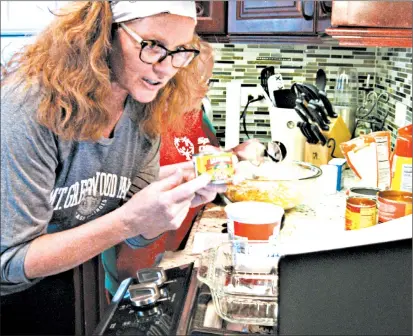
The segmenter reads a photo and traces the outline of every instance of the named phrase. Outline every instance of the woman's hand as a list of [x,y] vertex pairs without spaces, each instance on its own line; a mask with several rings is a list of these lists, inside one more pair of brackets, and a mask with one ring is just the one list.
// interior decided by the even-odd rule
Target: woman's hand
[[[178,229],[186,216],[190,208],[210,202],[216,197],[217,192],[221,192],[225,191],[226,187],[222,186],[209,185],[211,178],[207,173],[194,179],[193,166],[191,171],[187,165],[180,165],[178,164],[173,167],[164,168],[160,175],[161,179],[151,184],[136,194],[126,203],[119,209],[127,238],[135,236],[140,234],[149,239],[156,237],[165,231]],[[180,169],[183,167],[188,169]]]
[[[191,203],[191,208],[210,202],[215,198],[217,193],[222,193],[226,191],[226,186],[209,183],[205,188],[200,189],[196,191],[195,196]],[[195,178],[195,169],[194,165],[192,161],[189,161],[181,163],[168,165],[160,167],[159,179],[165,178],[170,175],[176,172],[178,169],[182,170],[184,177],[184,181],[189,181]]]

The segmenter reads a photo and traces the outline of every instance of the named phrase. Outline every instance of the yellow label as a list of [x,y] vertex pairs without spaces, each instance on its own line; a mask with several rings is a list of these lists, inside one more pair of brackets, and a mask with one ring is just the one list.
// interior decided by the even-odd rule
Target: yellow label
[[234,168],[233,163],[232,153],[218,153],[220,154],[203,155],[195,156],[193,157],[195,164],[196,172],[197,176],[207,173],[211,175],[211,182],[225,182],[231,179],[235,172]]
[[372,226],[376,224],[376,220],[377,212],[376,208],[364,208],[360,209],[360,219],[359,228],[364,228]]
[[347,208],[345,216],[346,224],[346,230],[355,230],[364,228],[372,226],[377,223],[377,209],[374,207],[367,208],[361,208],[359,212],[353,212]]
[[407,191],[412,192],[412,158],[400,157],[395,155],[393,159],[392,176],[391,190]]

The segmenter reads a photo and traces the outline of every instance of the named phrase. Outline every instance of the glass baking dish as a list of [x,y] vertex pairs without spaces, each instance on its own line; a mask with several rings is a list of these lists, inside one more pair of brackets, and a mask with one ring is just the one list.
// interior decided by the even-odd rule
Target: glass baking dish
[[228,241],[215,248],[205,251],[201,258],[197,276],[199,280],[209,286],[216,311],[220,317],[230,322],[268,326],[273,326],[277,323],[278,297],[278,276],[277,267],[279,259],[276,243],[267,241]]

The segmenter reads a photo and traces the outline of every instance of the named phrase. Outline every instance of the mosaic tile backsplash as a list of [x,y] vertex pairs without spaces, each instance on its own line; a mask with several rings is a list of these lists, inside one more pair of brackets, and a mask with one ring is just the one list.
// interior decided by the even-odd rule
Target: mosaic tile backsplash
[[[213,44],[215,51],[215,65],[213,73],[211,90],[208,95],[211,100],[213,111],[213,123],[217,130],[221,143],[224,143],[226,100],[226,85],[233,80],[241,80],[242,85],[242,96],[252,93],[260,94],[261,90],[260,79],[261,70],[267,66],[274,66],[276,72],[282,75],[285,88],[290,88],[294,82],[315,84],[317,68],[321,68],[326,72],[327,80],[326,92],[334,107],[335,86],[340,67],[351,67],[357,70],[359,87],[365,86],[369,74],[370,76],[369,84],[379,96],[383,92],[390,94],[388,103],[378,102],[376,113],[382,117],[387,114],[384,129],[392,130],[392,137],[394,141],[398,127],[395,123],[395,117],[396,101],[407,107],[406,123],[412,122],[412,48],[351,48],[332,45],[279,45]],[[250,134],[263,141],[271,141],[268,102],[261,101],[249,105],[247,112],[247,129]],[[240,130],[240,141],[246,140],[246,135]],[[359,95],[359,103],[361,104],[363,96],[360,90]]]

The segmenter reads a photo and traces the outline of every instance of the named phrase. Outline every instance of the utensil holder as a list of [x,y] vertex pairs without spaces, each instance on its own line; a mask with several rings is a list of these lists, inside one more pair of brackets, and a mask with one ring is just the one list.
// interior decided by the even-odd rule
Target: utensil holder
[[326,145],[328,144],[323,145],[319,144],[311,144],[307,142],[306,141],[305,148],[305,162],[311,163],[316,166],[319,167],[324,164],[328,163],[332,157],[332,148]]

